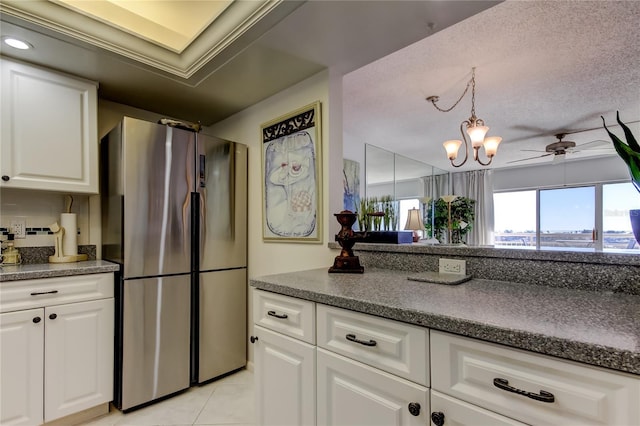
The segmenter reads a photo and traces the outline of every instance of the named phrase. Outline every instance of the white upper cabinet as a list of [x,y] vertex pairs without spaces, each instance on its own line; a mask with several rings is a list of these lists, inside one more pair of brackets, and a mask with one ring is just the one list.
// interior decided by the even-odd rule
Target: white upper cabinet
[[0,58],[1,78],[1,130],[0,149],[1,159],[0,184],[2,188],[17,188],[79,193],[98,193],[97,83],[79,79]]

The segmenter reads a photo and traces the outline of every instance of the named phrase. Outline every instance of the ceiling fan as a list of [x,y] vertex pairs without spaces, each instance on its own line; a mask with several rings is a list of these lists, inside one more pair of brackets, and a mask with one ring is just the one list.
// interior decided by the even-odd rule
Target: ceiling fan
[[568,133],[558,133],[554,135],[557,139],[556,141],[550,144],[546,145],[544,151],[526,149],[520,150],[524,152],[536,152],[544,154],[517,160],[510,161],[507,163],[515,163],[549,156],[553,156],[553,161],[556,162],[564,160],[566,155],[582,151],[591,150],[609,150],[613,148],[610,142],[605,140],[596,140],[578,145],[573,141],[563,140],[568,134],[578,132],[572,132]]

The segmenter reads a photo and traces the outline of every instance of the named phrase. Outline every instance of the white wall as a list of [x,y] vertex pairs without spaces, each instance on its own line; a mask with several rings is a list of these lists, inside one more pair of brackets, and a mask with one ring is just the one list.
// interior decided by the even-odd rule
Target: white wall
[[[327,243],[333,240],[333,236],[337,231],[337,223],[330,212],[330,193],[335,185],[329,177],[336,174],[330,160],[337,150],[329,141],[331,133],[329,116],[334,112],[329,107],[329,72],[322,72],[310,78],[238,113],[207,129],[207,133],[244,144],[249,147],[248,158],[249,163],[248,192],[248,269],[250,278],[262,275],[331,266],[337,253],[327,247]],[[322,136],[322,154],[323,190],[321,219],[323,236],[321,244],[281,242],[264,242],[262,238],[262,186],[261,182],[262,162],[262,149],[260,130],[262,124],[319,100],[321,102]],[[342,147],[340,142],[339,151],[340,162],[338,174],[340,178],[338,190],[341,190]],[[338,191],[338,198],[343,195]]]

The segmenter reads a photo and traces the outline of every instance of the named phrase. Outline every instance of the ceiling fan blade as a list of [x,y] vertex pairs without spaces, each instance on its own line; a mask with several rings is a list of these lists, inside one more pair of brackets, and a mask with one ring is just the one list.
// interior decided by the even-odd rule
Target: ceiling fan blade
[[507,162],[507,164],[514,163],[531,160],[534,159],[545,157],[550,155],[554,155],[554,153],[547,153],[549,154],[545,154],[538,156],[532,157],[516,160],[511,161]]
[[546,153],[546,151],[540,150],[525,149],[521,149],[520,151],[525,152],[531,152]]

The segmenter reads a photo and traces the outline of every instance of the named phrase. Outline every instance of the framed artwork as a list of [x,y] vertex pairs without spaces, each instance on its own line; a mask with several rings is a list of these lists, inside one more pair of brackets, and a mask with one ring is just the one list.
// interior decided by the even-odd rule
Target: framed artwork
[[263,211],[263,241],[277,241],[322,243],[321,223],[322,184],[321,167],[321,129],[320,102],[316,102],[261,125],[262,153]]

